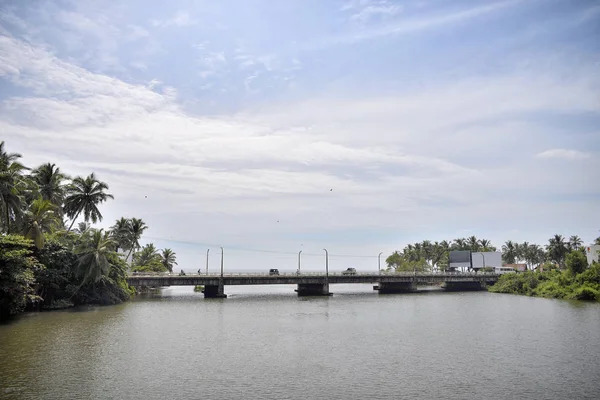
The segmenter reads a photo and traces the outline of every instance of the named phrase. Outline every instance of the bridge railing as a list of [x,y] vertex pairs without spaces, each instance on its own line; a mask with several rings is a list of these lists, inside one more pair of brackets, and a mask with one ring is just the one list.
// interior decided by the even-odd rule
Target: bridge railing
[[[327,276],[416,276],[495,276],[498,274],[491,272],[415,272],[384,272],[380,273],[374,272],[370,273],[364,272],[359,272],[352,274],[345,274],[342,272],[330,272]],[[295,272],[286,272],[273,275],[266,273],[247,273],[240,272],[236,273],[224,273],[223,277],[307,277],[325,277],[327,274],[320,272],[302,272],[299,274]],[[133,275],[129,275],[129,277],[198,277],[217,278],[221,277],[221,273],[197,274],[189,274],[181,275],[178,273],[140,273]]]

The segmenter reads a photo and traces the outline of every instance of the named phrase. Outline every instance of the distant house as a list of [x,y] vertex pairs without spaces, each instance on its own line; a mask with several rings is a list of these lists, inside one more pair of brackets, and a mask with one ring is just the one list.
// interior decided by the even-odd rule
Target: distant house
[[524,272],[528,270],[527,265],[528,264],[505,264],[502,266],[515,269],[518,272]]
[[599,262],[600,250],[600,245],[590,245],[585,247],[585,250],[588,263],[590,266],[595,260],[595,262]]

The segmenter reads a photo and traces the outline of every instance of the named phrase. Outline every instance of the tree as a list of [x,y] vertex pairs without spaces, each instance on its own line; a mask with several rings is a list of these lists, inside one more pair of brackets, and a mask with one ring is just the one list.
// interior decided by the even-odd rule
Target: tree
[[4,148],[4,141],[0,141],[0,209],[4,232],[10,233],[10,229],[11,221],[14,221],[20,214],[23,203],[22,193],[26,186],[23,177],[23,171],[28,169],[17,160],[22,157],[19,153],[7,153]]
[[65,202],[64,206],[67,216],[73,220],[68,230],[70,231],[75,221],[82,212],[84,213],[84,220],[87,222],[91,220],[94,224],[98,221],[102,221],[102,215],[97,206],[109,199],[114,199],[113,195],[104,192],[109,188],[107,184],[96,179],[94,172],[85,178],[76,177],[67,188]]
[[101,230],[91,230],[86,234],[75,252],[78,256],[77,275],[82,278],[80,287],[85,284],[90,282],[94,283],[100,280],[103,276],[107,276],[110,271],[110,264],[108,258],[113,254],[114,242],[110,237],[108,232]]
[[133,258],[134,264],[133,271],[144,271],[163,272],[169,270],[163,265],[162,258],[155,246],[151,243],[144,246],[139,252],[135,253]]
[[502,258],[505,264],[514,264],[518,254],[517,253],[517,247],[516,245],[513,241],[509,240],[502,246]]
[[[47,163],[41,165],[32,171],[31,177],[36,184],[37,184],[39,193],[44,200],[47,200],[58,207],[62,207],[65,194],[65,187],[64,182],[69,179],[67,175],[63,174],[55,164]],[[58,209],[59,213],[62,214],[62,210]]]
[[119,249],[125,249],[128,244],[128,235],[130,231],[130,227],[131,221],[127,218],[122,217],[118,220],[116,220],[114,225],[110,228],[113,239],[116,243],[116,251],[118,252]]
[[472,252],[476,252],[479,251],[479,246],[480,248],[479,240],[474,236],[472,236],[467,239],[467,245]]
[[164,268],[170,272],[173,272],[173,265],[177,265],[175,252],[168,248],[164,248],[162,252],[161,257],[161,262]]
[[570,235],[569,241],[567,245],[568,249],[572,251],[575,250],[579,250],[583,245],[583,241],[580,237],[576,235],[572,235],[571,237]]
[[142,237],[143,233],[148,227],[142,219],[136,218],[131,218],[127,227],[126,240],[127,245],[125,246],[130,250],[126,258],[128,260],[133,250],[138,250],[140,247],[139,241]]
[[568,269],[571,273],[575,275],[583,272],[588,268],[587,260],[586,256],[582,252],[577,250],[573,250],[566,255],[566,260],[565,262]]
[[[527,265],[530,269],[533,269],[533,265],[538,265],[542,263],[545,259],[545,253],[543,249],[538,245],[532,244],[533,245],[528,245],[524,251],[524,258]],[[524,243],[522,247],[526,244]]]
[[46,233],[50,233],[60,225],[60,220],[56,213],[57,207],[51,201],[38,198],[32,202],[28,210],[24,211],[22,226],[22,235],[33,241],[38,249],[40,249],[44,246]]
[[23,312],[28,304],[33,303],[41,299],[35,293],[35,282],[34,273],[38,270],[44,267],[33,257],[31,241],[16,235],[0,235],[0,319]]
[[563,236],[557,234],[549,239],[549,243],[546,247],[548,258],[559,265],[564,266],[565,257],[568,252],[568,249],[564,240]]

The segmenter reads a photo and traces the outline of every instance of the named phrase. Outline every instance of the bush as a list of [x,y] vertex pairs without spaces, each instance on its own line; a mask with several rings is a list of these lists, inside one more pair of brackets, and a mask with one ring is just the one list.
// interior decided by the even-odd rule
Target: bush
[[588,265],[586,256],[580,251],[575,250],[570,252],[566,257],[566,261],[565,262],[568,269],[573,275],[576,275],[583,272],[587,269]]
[[567,298],[570,299],[579,300],[596,301],[600,301],[600,291],[590,286],[585,285],[578,288],[573,291]]

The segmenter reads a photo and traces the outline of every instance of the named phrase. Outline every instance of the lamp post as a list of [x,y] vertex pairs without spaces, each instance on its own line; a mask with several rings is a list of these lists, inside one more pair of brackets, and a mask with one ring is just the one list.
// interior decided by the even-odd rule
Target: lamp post
[[381,256],[383,253],[384,252],[380,252],[378,256],[378,272],[379,276],[381,273],[381,266],[380,264]]
[[223,274],[224,258],[224,251],[223,247],[220,247],[221,251],[221,278],[223,278]]
[[209,253],[210,249],[211,248],[207,249],[206,258],[206,275],[208,275],[209,269]]
[[485,262],[485,257],[483,253],[484,252],[479,253],[481,254],[483,260],[483,264],[482,268],[485,268],[486,267]]
[[328,282],[328,253],[327,249],[322,249],[325,251],[326,255],[326,279]]
[[300,275],[301,267],[301,256],[302,250],[300,250],[298,254],[298,267],[297,274]]

